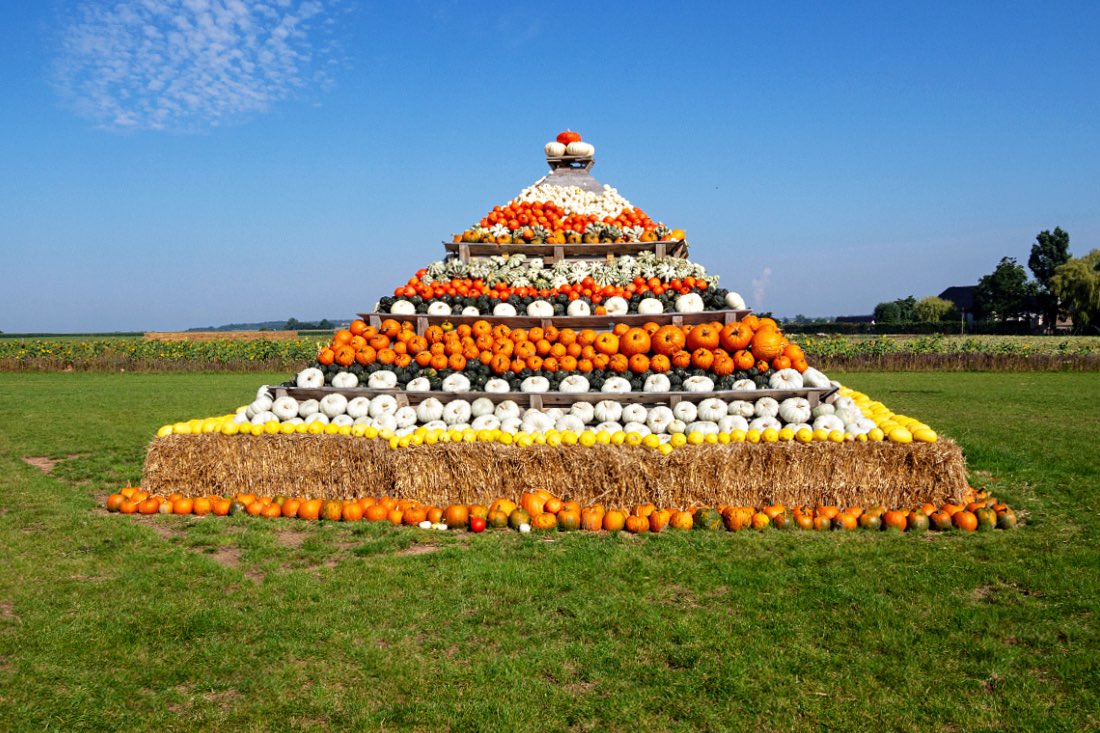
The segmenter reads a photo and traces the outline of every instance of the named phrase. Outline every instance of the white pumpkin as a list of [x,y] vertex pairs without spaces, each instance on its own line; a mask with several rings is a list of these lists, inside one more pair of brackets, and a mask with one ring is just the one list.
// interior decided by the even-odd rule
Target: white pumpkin
[[754,414],[758,417],[777,417],[780,404],[773,398],[769,397],[764,397],[755,401],[754,408]]
[[667,375],[660,373],[649,375],[643,385],[643,391],[648,392],[667,392],[671,390],[671,383]]
[[396,387],[397,383],[397,378],[395,373],[389,370],[379,370],[371,374],[368,380],[368,386],[373,389],[391,389]]
[[353,425],[362,425],[365,427],[374,426],[374,420],[368,416],[359,417],[354,419]]
[[476,316],[480,315],[480,310],[476,306],[467,306],[462,309],[461,315],[466,316]]
[[630,383],[626,378],[617,377],[611,377],[605,380],[600,391],[607,393],[627,393],[633,391]]
[[854,423],[863,417],[862,413],[858,408],[850,407],[841,407],[835,409],[834,415],[845,424]]
[[846,424],[845,427],[846,432],[850,432],[854,435],[866,434],[878,426],[872,419],[864,417],[851,424]]
[[739,415],[747,418],[755,416],[755,406],[753,402],[745,400],[735,400],[728,403],[728,414],[733,415]]
[[395,420],[399,429],[415,426],[417,422],[417,413],[414,407],[408,406],[401,406],[394,414]]
[[325,395],[320,402],[320,411],[331,419],[336,416],[341,414],[345,414],[348,401],[344,395],[337,393]]
[[493,414],[502,421],[508,418],[514,417],[518,418],[522,416],[523,412],[516,402],[510,399],[504,400],[497,404]]
[[641,300],[638,305],[638,313],[645,315],[654,315],[664,313],[664,307],[660,300],[650,297],[648,297]]
[[434,301],[428,305],[427,311],[428,315],[437,316],[448,316],[452,314],[452,309],[450,305],[442,301]]
[[567,147],[565,144],[557,141],[552,141],[545,144],[545,153],[547,158],[559,158],[565,155]]
[[767,429],[772,428],[778,430],[782,429],[782,424],[773,416],[760,416],[749,422],[749,430],[756,430],[762,432]]
[[570,406],[569,414],[576,416],[585,424],[591,423],[595,415],[595,409],[591,402],[577,402]]
[[517,315],[516,309],[512,304],[505,302],[501,302],[494,306],[493,311],[493,316],[504,317],[512,317]]
[[790,368],[781,369],[772,374],[769,379],[769,387],[773,389],[801,389],[803,386],[803,380],[802,376],[797,370]]
[[687,425],[685,432],[689,435],[693,433],[700,433],[705,435],[712,434],[716,434],[719,432],[717,423],[710,421],[696,421]]
[[359,384],[359,379],[357,375],[347,371],[341,371],[332,377],[332,386],[341,389],[349,389],[356,388]]
[[670,407],[660,405],[651,409],[645,423],[653,433],[665,433],[675,417]]
[[830,432],[834,430],[844,430],[844,422],[834,415],[823,415],[816,418],[812,423],[814,430],[823,429]]
[[652,433],[652,430],[645,423],[632,421],[624,424],[623,427],[623,432],[628,434],[633,433],[643,436],[643,437]]
[[434,420],[428,423],[423,424],[422,428],[423,427],[427,430],[446,430],[450,427],[441,419],[438,420]]
[[396,398],[388,394],[383,394],[375,397],[370,400],[369,415],[376,419],[383,415],[391,415],[396,412],[398,405]]
[[267,396],[263,396],[255,399],[246,409],[245,413],[250,419],[259,413],[269,411],[273,405],[273,400]]
[[289,424],[293,425],[304,424],[304,420],[300,417],[296,416],[282,422],[285,424]]
[[489,414],[494,414],[495,408],[493,401],[488,398],[482,397],[474,400],[471,404],[471,413],[474,418]]
[[704,303],[701,297],[698,293],[692,292],[679,296],[675,301],[675,310],[680,313],[695,313],[702,312],[705,307]]
[[415,431],[416,427],[414,426],[409,426],[401,427],[399,426],[394,432],[397,437],[402,437],[407,435],[411,435]]
[[719,398],[709,398],[700,402],[697,409],[698,419],[716,423],[728,414],[728,404]]
[[269,410],[258,412],[251,418],[251,424],[261,426],[273,421],[278,421],[278,417],[274,413]]
[[808,422],[811,418],[811,409],[809,401],[804,398],[798,397],[792,397],[784,400],[779,404],[778,415],[784,423],[803,423]]
[[299,403],[294,397],[284,396],[275,400],[272,405],[271,410],[280,421],[287,421],[298,417]]
[[349,427],[353,425],[354,421],[351,417],[345,414],[335,416],[331,420],[331,424],[341,427]]
[[577,433],[585,431],[585,423],[580,417],[571,414],[567,414],[558,419],[555,425],[555,429],[560,432],[568,430]]
[[416,377],[408,382],[405,388],[405,391],[410,392],[427,392],[431,391],[431,386],[430,381],[425,377]]
[[699,375],[690,377],[683,382],[683,390],[693,392],[709,392],[714,390],[714,381],[708,377]]
[[566,155],[578,157],[592,157],[594,154],[594,146],[589,143],[581,141],[570,142],[566,147]]
[[623,407],[621,403],[613,400],[602,400],[594,405],[594,419],[600,422],[617,422],[621,420],[623,416]]
[[583,317],[591,315],[589,304],[585,301],[579,299],[570,302],[567,308],[567,315],[571,317]]
[[601,422],[594,427],[594,431],[597,432],[605,431],[611,434],[623,431],[623,427],[619,422],[611,421]]
[[409,300],[400,299],[393,303],[390,308],[389,314],[407,316],[416,314],[416,308]]
[[319,388],[324,386],[324,374],[319,368],[311,367],[303,370],[296,375],[295,383],[297,387],[310,389]]
[[833,402],[833,406],[838,410],[845,408],[853,408],[857,406],[851,397],[845,396],[838,396]]
[[498,378],[494,378],[486,381],[484,388],[485,392],[490,393],[506,393],[511,391],[511,386],[506,380]]
[[560,392],[567,393],[587,393],[590,389],[590,383],[588,379],[582,375],[578,374],[571,374],[561,381],[558,388]]
[[546,408],[542,411],[555,422],[567,413],[564,409],[556,407],[552,407],[550,408]]
[[684,421],[674,418],[669,424],[667,428],[668,435],[686,433],[687,425]]
[[262,385],[257,389],[256,396],[256,400],[262,397],[266,397],[273,400],[275,399],[273,394],[267,385]]
[[550,388],[550,384],[547,378],[540,376],[531,376],[522,381],[520,387],[521,391],[525,393],[544,393],[548,392]]
[[815,368],[811,367],[805,370],[802,374],[804,385],[811,388],[829,388],[831,385],[827,376]]
[[804,422],[802,423],[791,423],[786,425],[785,427],[790,429],[794,433],[798,433],[800,430],[805,429],[812,431],[813,430],[812,425]]
[[718,428],[720,432],[726,433],[730,433],[735,430],[748,431],[748,422],[744,416],[740,415],[728,415],[718,420]]
[[418,419],[422,423],[428,423],[442,419],[444,406],[442,402],[434,397],[429,397],[420,403],[416,409]]
[[621,422],[640,422],[645,423],[647,420],[648,412],[645,406],[637,403],[631,403],[622,407]]
[[835,409],[833,405],[828,403],[821,403],[813,408],[812,414],[815,418],[822,415],[831,415],[835,414]]
[[554,308],[548,301],[542,300],[536,300],[527,305],[526,312],[529,317],[554,317]]
[[553,428],[557,420],[537,409],[530,409],[524,415],[522,422],[522,428],[525,432],[534,433],[543,433]]
[[329,424],[329,417],[320,412],[316,412],[305,418],[305,424],[308,425],[315,423],[320,423],[325,425]]
[[443,391],[449,393],[464,393],[470,391],[470,380],[463,373],[453,373],[443,380],[441,386]]
[[346,413],[354,420],[362,417],[369,416],[370,404],[370,399],[363,396],[358,396],[349,401],[346,408]]
[[736,380],[732,385],[732,390],[737,391],[755,391],[757,387],[754,381],[748,378]]
[[685,400],[678,403],[673,408],[673,413],[676,418],[686,423],[690,423],[696,421],[698,414],[698,407],[693,403]]
[[608,316],[626,315],[629,311],[629,304],[627,300],[619,296],[614,296],[604,301],[603,305],[606,310]]
[[738,293],[730,290],[725,297],[725,304],[728,309],[735,310],[742,310],[746,309],[746,303],[743,297]]
[[521,430],[522,426],[522,422],[520,418],[516,416],[509,416],[501,420],[500,426],[500,430],[513,435]]
[[393,414],[383,414],[374,418],[376,428],[380,430],[386,430],[395,431],[397,428],[396,419]]
[[298,415],[303,418],[307,418],[311,415],[317,413],[319,410],[319,402],[315,399],[309,399],[299,403]]
[[455,399],[443,405],[442,419],[445,423],[451,426],[468,422],[472,413],[470,403],[463,399]]
[[483,414],[474,418],[471,424],[471,428],[475,430],[494,430],[499,429],[501,422],[499,418],[492,414]]

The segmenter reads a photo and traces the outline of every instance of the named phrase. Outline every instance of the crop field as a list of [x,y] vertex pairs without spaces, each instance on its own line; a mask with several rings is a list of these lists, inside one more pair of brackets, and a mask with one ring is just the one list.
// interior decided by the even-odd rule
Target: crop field
[[592,730],[1096,730],[1100,725],[1100,521],[1097,502],[1099,413],[1100,380],[1088,373],[845,373],[840,379],[954,438],[965,448],[973,482],[1013,505],[1025,522],[1014,531],[925,534],[781,531],[642,535],[431,532],[379,523],[348,524],[280,519],[113,515],[101,508],[106,494],[139,479],[145,448],[159,424],[224,412],[251,399],[259,382],[284,379],[283,374],[88,373],[0,373],[0,548],[0,728],[7,730]]
[[[272,341],[227,339],[164,341],[148,340],[138,336],[0,336],[0,371],[75,371],[210,372],[285,371],[279,382],[291,372],[314,359],[320,346],[331,339],[331,332],[299,332],[298,338]],[[832,369],[891,371],[1018,371],[1023,370],[1100,371],[1100,337],[1034,336],[824,336],[800,335],[791,337],[802,346],[813,364],[828,371]]]

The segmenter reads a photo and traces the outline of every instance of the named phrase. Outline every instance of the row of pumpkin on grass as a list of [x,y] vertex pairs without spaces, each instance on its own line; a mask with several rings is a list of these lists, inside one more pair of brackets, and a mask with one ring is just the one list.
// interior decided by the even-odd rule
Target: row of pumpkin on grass
[[717,322],[678,326],[649,322],[638,328],[619,323],[612,331],[559,329],[554,326],[514,329],[502,323],[493,324],[485,319],[455,327],[432,325],[420,336],[411,321],[383,320],[377,329],[361,320],[353,321],[348,329],[337,330],[332,341],[320,349],[316,362],[321,366],[369,366],[375,364],[463,371],[471,362],[485,365],[495,374],[531,372],[589,372],[600,369],[618,373],[667,372],[674,368],[696,368],[721,377],[752,368],[761,371],[793,369],[802,374],[810,367],[801,348],[785,338],[774,319],[750,315],[730,325]]
[[660,532],[667,528],[740,531],[746,529],[873,530],[925,531],[1015,529],[1018,518],[1010,507],[985,493],[968,489],[966,503],[946,503],[938,507],[930,503],[908,509],[898,509],[825,506],[788,508],[778,503],[759,507],[737,506],[660,508],[650,502],[630,509],[605,508],[601,503],[582,508],[578,502],[562,499],[545,490],[524,493],[518,503],[501,497],[488,506],[455,504],[441,507],[391,497],[331,500],[256,496],[242,492],[229,499],[219,496],[185,497],[177,493],[166,497],[151,495],[133,486],[107,497],[107,511],[126,514],[229,515],[244,514],[269,518],[280,517],[347,522],[374,521],[432,529],[461,529],[480,532],[487,528],[509,528],[523,532],[530,530]]

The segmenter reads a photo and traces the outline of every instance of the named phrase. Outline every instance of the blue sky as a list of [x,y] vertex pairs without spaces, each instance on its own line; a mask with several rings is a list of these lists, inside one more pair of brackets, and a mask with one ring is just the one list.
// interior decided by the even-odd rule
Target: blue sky
[[598,148],[595,174],[655,218],[687,231],[693,256],[758,308],[789,316],[867,313],[879,301],[975,282],[1007,254],[1024,262],[1036,233],[1059,226],[1070,232],[1076,256],[1100,245],[1100,5],[1093,3],[814,3],[604,2],[583,6],[451,1],[247,0],[5,0],[0,28],[0,331],[162,330],[282,318],[351,317],[442,253],[440,243],[545,173],[542,145],[561,129],[577,129]]

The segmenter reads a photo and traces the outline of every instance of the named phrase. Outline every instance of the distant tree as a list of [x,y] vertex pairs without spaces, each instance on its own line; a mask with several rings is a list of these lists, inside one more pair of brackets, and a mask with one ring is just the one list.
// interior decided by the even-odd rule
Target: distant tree
[[285,326],[285,330],[297,330],[301,327],[301,322],[297,319],[291,316],[286,322]]
[[955,310],[955,305],[951,301],[935,296],[928,296],[918,301],[915,307],[916,320],[923,322],[928,322],[937,323],[947,319],[950,314]]
[[875,323],[902,323],[911,322],[917,319],[916,310],[917,300],[911,295],[905,298],[877,304],[873,313]]
[[327,330],[333,328],[333,324],[327,319],[322,319],[317,325],[318,329]]
[[980,278],[974,293],[974,307],[976,315],[981,319],[1003,321],[1010,318],[1021,318],[1028,310],[1029,300],[1035,293],[1034,283],[1029,283],[1025,268],[1017,263],[1015,258],[1003,257],[993,272]]
[[1052,292],[1066,305],[1073,317],[1075,327],[1082,330],[1095,330],[1100,324],[1100,249],[1094,249],[1081,258],[1073,258],[1057,268],[1051,279]]
[[1052,232],[1045,230],[1036,236],[1036,243],[1032,245],[1028,265],[1038,284],[1036,296],[1038,307],[1044,318],[1044,324],[1049,328],[1053,328],[1060,310],[1060,299],[1051,288],[1051,281],[1057,269],[1070,260],[1069,248],[1070,238],[1068,233],[1058,227]]

